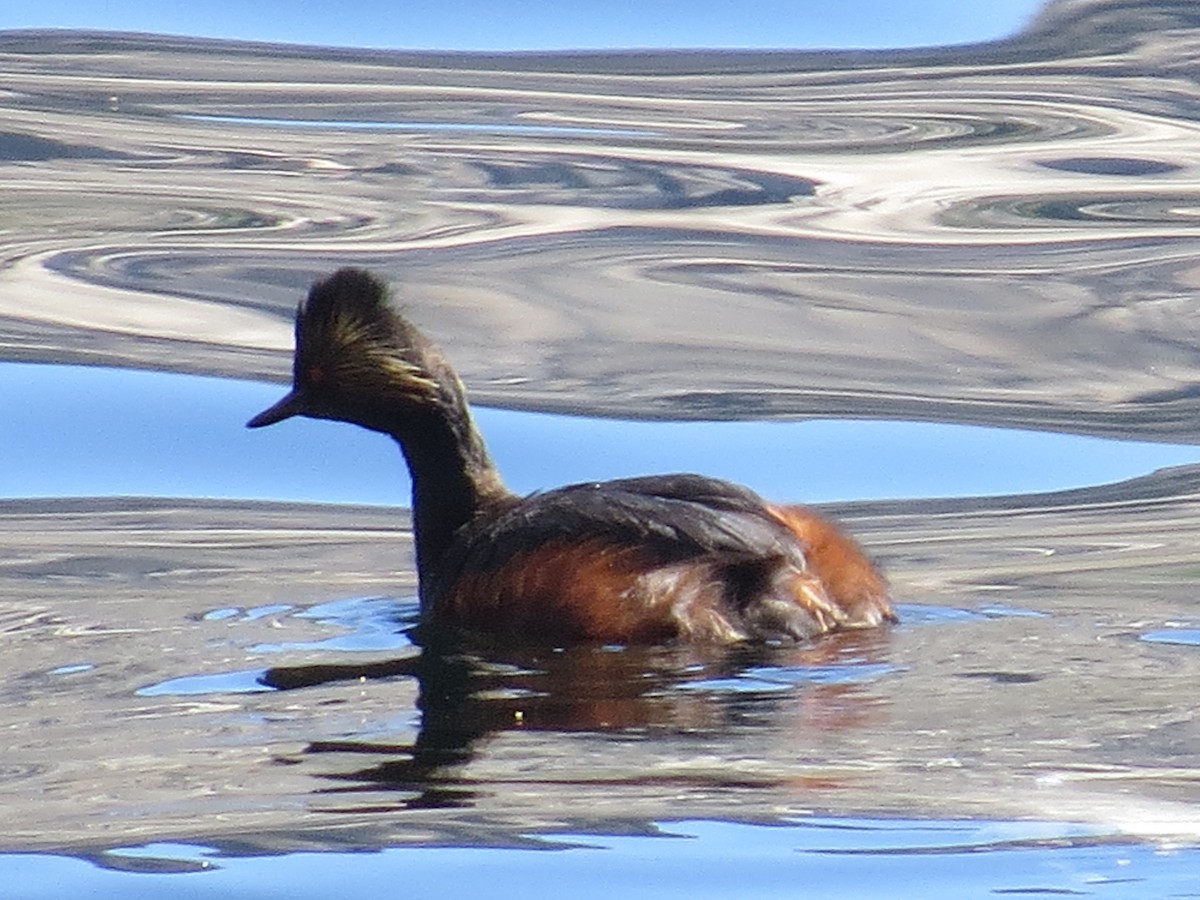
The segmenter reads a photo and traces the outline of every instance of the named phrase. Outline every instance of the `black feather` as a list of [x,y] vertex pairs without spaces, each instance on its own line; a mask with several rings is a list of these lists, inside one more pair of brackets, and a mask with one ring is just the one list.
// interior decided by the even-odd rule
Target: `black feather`
[[459,534],[438,565],[448,571],[485,571],[495,569],[520,553],[552,541],[585,542],[593,539],[619,546],[636,546],[649,553],[660,565],[710,555],[732,563],[742,559],[773,559],[798,554],[789,531],[765,512],[763,501],[753,492],[725,482],[696,475],[669,475],[573,485],[531,496],[510,509],[467,526]]

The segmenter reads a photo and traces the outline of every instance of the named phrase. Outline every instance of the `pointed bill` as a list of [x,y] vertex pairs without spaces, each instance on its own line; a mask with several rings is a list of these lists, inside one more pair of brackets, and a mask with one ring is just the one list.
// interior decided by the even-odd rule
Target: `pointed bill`
[[277,423],[291,417],[304,414],[304,397],[294,389],[279,401],[254,417],[247,424],[247,428],[257,428]]

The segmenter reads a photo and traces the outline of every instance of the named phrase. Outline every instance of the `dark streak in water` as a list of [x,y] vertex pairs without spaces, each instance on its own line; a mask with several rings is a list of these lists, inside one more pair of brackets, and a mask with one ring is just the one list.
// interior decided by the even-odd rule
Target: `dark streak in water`
[[113,160],[132,159],[132,156],[100,147],[82,145],[53,140],[27,134],[9,132],[0,134],[0,162],[8,163],[17,162],[44,162],[61,159],[90,160]]
[[1178,164],[1158,160],[1117,157],[1076,157],[1040,161],[1040,165],[1053,169],[1090,175],[1112,175],[1132,177],[1140,177],[1180,172],[1184,167]]

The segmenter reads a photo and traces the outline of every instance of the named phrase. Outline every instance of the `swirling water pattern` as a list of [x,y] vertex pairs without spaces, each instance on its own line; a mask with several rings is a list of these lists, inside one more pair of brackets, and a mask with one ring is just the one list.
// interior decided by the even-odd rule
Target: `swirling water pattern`
[[[650,417],[730,419],[835,415],[970,422],[1199,443],[1196,341],[1200,13],[1189,3],[1074,0],[1052,6],[1021,36],[977,47],[880,53],[701,53],[478,56],[331,51],[108,35],[0,33],[0,358],[285,379],[293,304],[314,275],[341,263],[369,264],[391,276],[411,313],[448,347],[476,398],[500,406]],[[406,840],[519,843],[530,831],[553,832],[585,808],[596,822],[840,812],[1037,817],[1098,823],[1099,832],[1195,841],[1200,764],[1190,686],[1195,684],[1197,472],[1183,469],[1112,487],[1036,497],[865,504],[841,510],[891,570],[907,623],[895,631],[744,658],[601,648],[422,671],[406,636],[413,577],[395,515],[385,512],[143,500],[1,504],[0,631],[17,674],[2,690],[11,725],[36,712],[40,726],[5,761],[6,847],[233,833],[261,849],[322,845],[321,825],[336,817],[366,847]]]
[[1023,38],[978,49],[895,53],[475,57],[285,51],[170,42],[139,52],[135,41],[8,36],[3,57],[9,99],[0,156],[7,160],[4,331],[10,355],[28,358],[31,323],[60,336],[38,356],[279,378],[288,337],[280,322],[313,272],[347,260],[370,263],[394,276],[420,319],[451,347],[478,399],[497,404],[678,417],[852,413],[990,422],[1194,438],[1191,291],[1197,206],[1195,97],[1187,32],[1130,33],[1131,51],[1103,59],[1063,50],[1086,42],[1071,30],[1043,49],[1036,28]]

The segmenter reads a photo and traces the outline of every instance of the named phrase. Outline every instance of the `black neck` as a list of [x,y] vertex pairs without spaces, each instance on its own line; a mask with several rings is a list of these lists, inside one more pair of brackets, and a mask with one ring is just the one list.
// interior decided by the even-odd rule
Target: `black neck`
[[430,412],[418,417],[407,415],[402,427],[388,431],[400,444],[411,474],[413,489],[412,499],[414,536],[418,572],[423,596],[437,562],[459,529],[473,518],[481,507],[510,496],[491,461],[481,437],[466,413],[459,417]]

